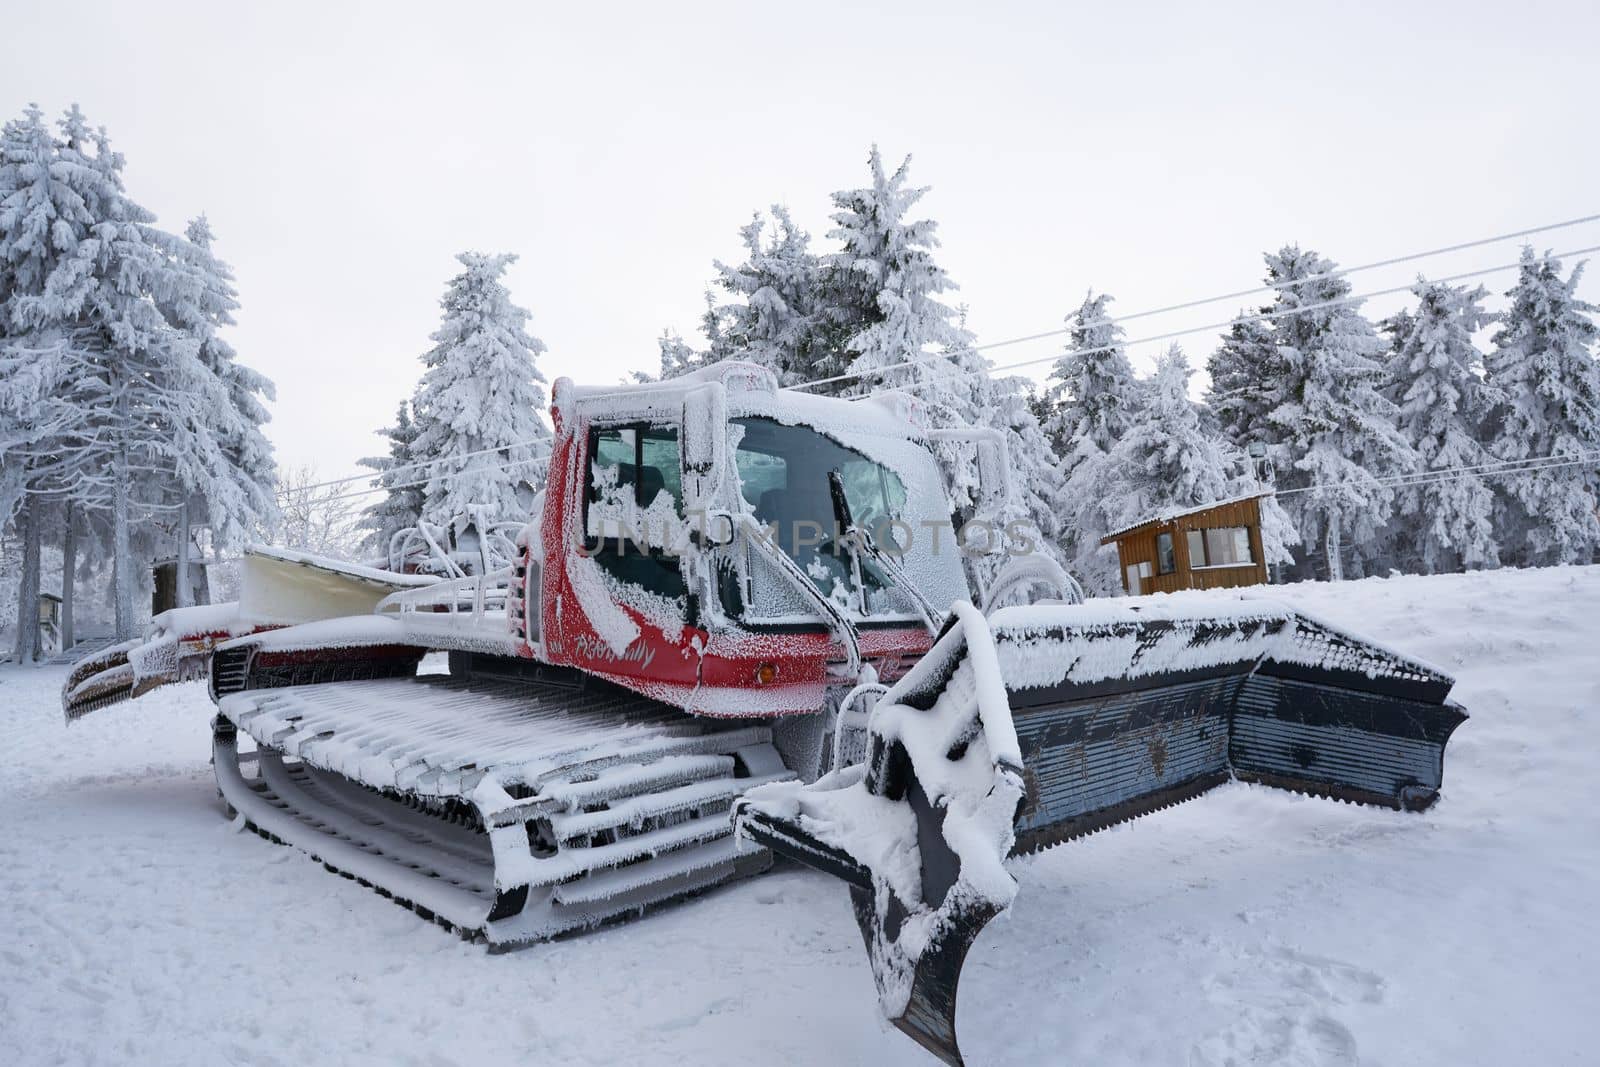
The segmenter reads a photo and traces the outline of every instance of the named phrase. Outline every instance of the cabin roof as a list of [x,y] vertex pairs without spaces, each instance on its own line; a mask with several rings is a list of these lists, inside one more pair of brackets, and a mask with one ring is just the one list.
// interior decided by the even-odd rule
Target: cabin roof
[[1167,509],[1107,534],[1101,538],[1101,544],[1105,545],[1150,526],[1165,525],[1190,516],[1232,505],[1273,495],[1271,490],[1260,490],[1235,497],[1186,508]]

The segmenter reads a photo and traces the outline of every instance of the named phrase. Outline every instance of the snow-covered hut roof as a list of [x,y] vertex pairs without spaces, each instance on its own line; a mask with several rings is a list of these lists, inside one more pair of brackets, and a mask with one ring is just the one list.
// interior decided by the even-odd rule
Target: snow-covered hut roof
[[1211,502],[1186,508],[1167,509],[1116,530],[1110,532],[1101,538],[1101,545],[1108,544],[1133,532],[1152,525],[1164,525],[1180,519],[1215,509],[1274,495],[1272,490],[1260,490],[1230,498]]

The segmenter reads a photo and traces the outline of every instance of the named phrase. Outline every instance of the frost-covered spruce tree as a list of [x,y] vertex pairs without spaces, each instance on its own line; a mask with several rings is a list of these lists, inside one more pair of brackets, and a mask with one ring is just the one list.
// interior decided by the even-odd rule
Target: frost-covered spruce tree
[[[1058,557],[1061,532],[1056,506],[1060,491],[1057,459],[1047,436],[1032,409],[1027,379],[1014,376],[992,380],[985,401],[983,424],[1005,435],[1010,466],[1009,495],[1001,520],[1006,523],[1019,522],[1026,524],[1028,545],[1009,545],[1011,551],[1040,551]],[[994,560],[990,577],[997,573],[1004,560]]]
[[[770,368],[784,387],[812,378],[813,368],[822,356],[824,305],[822,261],[809,250],[809,235],[795,224],[785,206],[773,204],[771,224],[758,212],[740,232],[747,259],[736,266],[717,261],[715,286],[734,300],[708,307],[706,329],[709,345],[699,362],[708,363],[737,358]],[[663,346],[664,370],[669,350]]]
[[1587,461],[1496,476],[1502,549],[1508,562],[1531,564],[1591,562],[1600,546],[1600,401],[1600,372],[1593,349],[1598,330],[1591,316],[1598,310],[1575,295],[1584,264],[1563,279],[1559,259],[1524,248],[1517,284],[1506,294],[1510,302],[1485,361],[1487,380],[1499,399],[1486,424],[1488,448],[1498,460],[1535,464],[1546,457],[1586,457]]
[[198,310],[202,313],[196,326],[189,327],[200,342],[199,358],[223,383],[242,421],[236,438],[223,443],[249,487],[261,491],[252,499],[259,512],[254,517],[260,525],[270,525],[273,505],[271,491],[276,479],[276,459],[262,429],[271,417],[264,404],[277,398],[272,380],[238,361],[237,352],[219,335],[220,328],[235,324],[232,313],[239,306],[232,269],[213,252],[214,234],[204,214],[188,223],[178,254],[199,280],[202,297]]
[[[154,216],[129,197],[121,180],[123,161],[102,130],[92,130],[75,106],[59,121],[60,138],[50,140],[49,167],[33,169],[24,217],[48,217],[43,252],[38,229],[6,223],[6,261],[28,269],[10,276],[8,353],[43,353],[54,369],[22,380],[45,382],[35,417],[48,425],[37,441],[51,449],[30,471],[35,485],[108,517],[115,576],[114,606],[119,636],[131,636],[134,625],[134,592],[145,568],[134,560],[135,545],[147,549],[150,506],[198,494],[205,502],[220,540],[231,537],[230,522],[250,511],[247,489],[223,443],[241,439],[240,417],[224,384],[201,357],[202,341],[190,319],[170,313],[193,293],[192,276],[172,254],[173,237],[154,228]],[[48,210],[57,204],[68,209],[51,217]]]
[[0,495],[0,514],[12,517],[24,546],[19,608],[19,657],[30,655],[37,632],[39,544],[44,523],[43,508],[50,497],[69,492],[85,495],[111,490],[110,473],[90,467],[80,457],[80,443],[90,431],[81,408],[60,393],[73,372],[67,349],[75,339],[76,314],[85,297],[87,278],[74,278],[70,267],[80,242],[90,235],[95,219],[97,177],[91,168],[61,164],[57,144],[38,107],[31,104],[20,119],[7,122],[0,136]]
[[181,239],[152,229],[149,233],[169,258],[174,278],[169,296],[161,302],[161,310],[170,323],[194,342],[200,362],[227,392],[231,409],[218,425],[218,441],[229,467],[218,474],[236,484],[243,509],[235,513],[209,516],[210,524],[222,547],[231,549],[275,525],[277,506],[273,491],[276,481],[276,464],[272,447],[261,429],[270,418],[264,402],[276,397],[272,381],[239,361],[236,352],[219,331],[234,324],[233,313],[239,305],[231,268],[213,253],[214,235],[205,216],[190,221]]
[[102,462],[112,473],[111,508],[116,577],[116,612],[118,635],[131,635],[134,619],[132,600],[136,582],[131,526],[136,501],[156,502],[174,493],[199,493],[206,501],[218,539],[228,544],[244,539],[238,519],[253,513],[249,480],[240,478],[225,446],[244,437],[243,421],[225,385],[201,357],[202,341],[185,322],[171,320],[160,310],[179,301],[189,282],[185,272],[166,253],[165,237],[153,228],[154,216],[127,196],[121,180],[122,156],[112,150],[103,129],[91,133],[75,107],[62,120],[57,162],[66,170],[90,175],[93,225],[76,247],[73,261],[57,270],[66,276],[62,286],[47,285],[47,292],[60,293],[82,285],[81,304],[63,301],[54,314],[73,320],[72,365],[65,378],[84,417],[82,430],[90,440],[78,453],[88,460]]
[[[659,357],[659,380],[666,380],[688,372],[702,365],[701,356],[676,331],[664,330],[658,339]],[[635,374],[635,380],[644,382],[658,380],[647,374]]]
[[1220,345],[1206,361],[1210,382],[1206,395],[1206,403],[1210,414],[1226,438],[1237,447],[1245,450],[1252,444],[1272,445],[1277,443],[1280,430],[1270,419],[1270,413],[1281,404],[1285,376],[1270,324],[1242,314],[1233,324]]
[[[1391,362],[1392,397],[1399,406],[1398,428],[1417,455],[1418,479],[1396,489],[1401,564],[1428,572],[1494,566],[1499,562],[1493,522],[1494,494],[1480,471],[1491,458],[1478,439],[1481,426],[1491,407],[1490,394],[1481,377],[1481,358],[1472,336],[1494,318],[1481,307],[1486,290],[1422,281],[1413,290],[1419,302],[1415,313],[1403,312],[1385,323],[1395,340]],[[1449,476],[1426,481],[1426,472],[1451,472]]]
[[1142,386],[1135,377],[1121,342],[1122,331],[1105,311],[1112,297],[1090,293],[1068,321],[1071,325],[1067,350],[1051,369],[1049,391],[1050,421],[1043,426],[1058,459],[1055,507],[1061,546],[1087,591],[1105,596],[1120,590],[1115,551],[1100,544],[1100,539],[1120,522],[1122,511],[1117,495],[1117,471],[1109,456],[1143,402]]
[[11,525],[23,547],[17,558],[16,640],[12,653],[20,663],[37,657],[39,558],[42,518],[38,504],[30,500],[30,483],[37,480],[36,470],[50,450],[46,420],[41,418],[40,399],[53,385],[55,363],[23,340],[21,331],[11,320],[16,294],[40,291],[54,250],[48,232],[56,211],[48,170],[54,149],[39,108],[31,106],[21,119],[8,121],[0,132],[0,530]]
[[1111,499],[1121,508],[1115,526],[1128,526],[1168,509],[1183,509],[1249,495],[1260,495],[1262,541],[1266,564],[1287,563],[1293,558],[1289,549],[1300,541],[1290,518],[1255,472],[1245,453],[1217,432],[1188,394],[1193,371],[1180,347],[1174,343],[1159,361],[1145,391],[1146,402],[1109,455]]
[[[935,424],[992,428],[1005,438],[1011,466],[1009,494],[998,517],[1002,524],[1023,523],[1027,545],[998,536],[987,544],[996,551],[977,559],[978,574],[987,582],[1006,564],[1009,552],[1042,550],[1054,553],[1058,527],[1053,508],[1055,456],[1032,413],[1021,378],[993,379],[966,323],[964,308],[953,308],[938,298],[959,288],[935,259],[937,222],[907,217],[928,189],[908,186],[910,156],[891,174],[886,173],[876,145],[869,154],[870,186],[835,193],[832,237],[842,243],[841,250],[822,259],[824,282],[806,310],[811,339],[798,353],[802,363],[809,359],[812,377],[845,371],[862,376],[839,386],[838,391],[855,396],[894,388],[912,394],[924,404]],[[966,449],[945,445],[949,468],[959,473],[951,488],[958,513],[972,515],[975,486],[959,474],[972,471]]]
[[1328,277],[1337,266],[1311,251],[1289,245],[1266,257],[1269,284],[1278,289],[1272,333],[1283,369],[1282,402],[1268,416],[1279,429],[1279,481],[1298,491],[1288,499],[1307,545],[1320,542],[1325,573],[1332,581],[1343,577],[1343,542],[1348,537],[1357,563],[1392,511],[1394,493],[1381,479],[1413,468],[1415,455],[1395,427],[1396,409],[1380,392],[1387,373],[1381,361],[1387,347],[1349,298],[1350,284],[1341,277]]
[[65,411],[53,399],[63,371],[62,353],[70,328],[61,310],[61,298],[46,292],[52,278],[61,279],[58,269],[95,221],[85,196],[89,189],[88,175],[56,169],[56,143],[39,109],[31,104],[20,119],[8,121],[0,132],[0,436],[0,490],[0,515],[9,515],[26,485],[47,483],[53,476],[70,477],[72,472],[61,469],[60,441],[50,441],[64,426]]
[[935,261],[937,223],[930,219],[908,219],[908,214],[928,189],[908,186],[910,156],[891,174],[886,174],[878,147],[873,145],[869,158],[871,185],[833,193],[835,227],[829,233],[843,248],[825,259],[828,292],[824,314],[829,342],[821,347],[828,355],[813,363],[811,376],[845,371],[860,376],[840,390],[854,396],[892,388],[912,391],[933,409],[975,424],[982,400],[981,379],[988,365],[977,353],[957,311],[938,297],[959,288]]
[[1189,507],[1227,499],[1244,461],[1241,453],[1203,429],[1199,411],[1187,392],[1193,371],[1181,348],[1175,343],[1159,360],[1146,392],[1146,399],[1109,453],[1116,481],[1123,487],[1116,504],[1121,508],[1118,525],[1132,524],[1162,510]]
[[379,472],[372,482],[373,486],[384,490],[383,496],[362,511],[358,525],[368,533],[362,545],[371,554],[386,554],[394,535],[415,526],[421,517],[424,500],[420,484],[427,476],[425,469],[412,466],[412,446],[416,436],[416,427],[410,416],[408,403],[402,399],[398,406],[395,423],[377,432],[388,441],[388,455],[360,459],[359,464]]
[[516,256],[466,252],[457,257],[465,270],[452,279],[442,300],[443,321],[432,337],[436,345],[422,357],[426,368],[412,402],[417,434],[411,445],[411,460],[428,463],[422,518],[445,527],[478,514],[486,521],[525,520],[535,487],[542,484],[546,464],[544,442],[552,436],[540,413],[545,406],[544,377],[534,361],[546,346],[526,331],[529,312],[513,303],[501,278]]
[[1091,292],[1067,321],[1071,328],[1066,352],[1055,362],[1049,375],[1054,421],[1046,427],[1060,452],[1070,456],[1076,444],[1085,440],[1101,453],[1108,452],[1120,438],[1142,402],[1140,388],[1122,344],[1123,332],[1106,310],[1113,299],[1108,293],[1096,296]]

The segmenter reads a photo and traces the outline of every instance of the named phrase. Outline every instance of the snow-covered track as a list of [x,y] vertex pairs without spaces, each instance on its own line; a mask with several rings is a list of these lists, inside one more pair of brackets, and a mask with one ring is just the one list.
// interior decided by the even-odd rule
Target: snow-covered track
[[[787,776],[765,726],[705,721],[603,685],[582,688],[439,678],[355,681],[236,692],[222,697],[215,725],[214,758],[219,788],[233,811],[261,834],[293,846],[458,932],[503,949],[630,917],[654,906],[763,870],[772,862],[766,849],[734,839],[727,811],[747,788]],[[255,752],[240,756],[241,733],[254,742]]]

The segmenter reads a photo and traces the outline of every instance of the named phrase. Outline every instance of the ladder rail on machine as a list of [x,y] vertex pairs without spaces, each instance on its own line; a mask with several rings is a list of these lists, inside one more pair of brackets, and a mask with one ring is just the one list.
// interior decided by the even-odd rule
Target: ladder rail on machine
[[507,632],[507,604],[515,567],[508,566],[487,573],[450,579],[418,588],[399,590],[383,598],[374,610],[379,615],[398,615],[409,625],[419,625],[424,628],[444,626],[455,632],[461,630],[500,634]]

